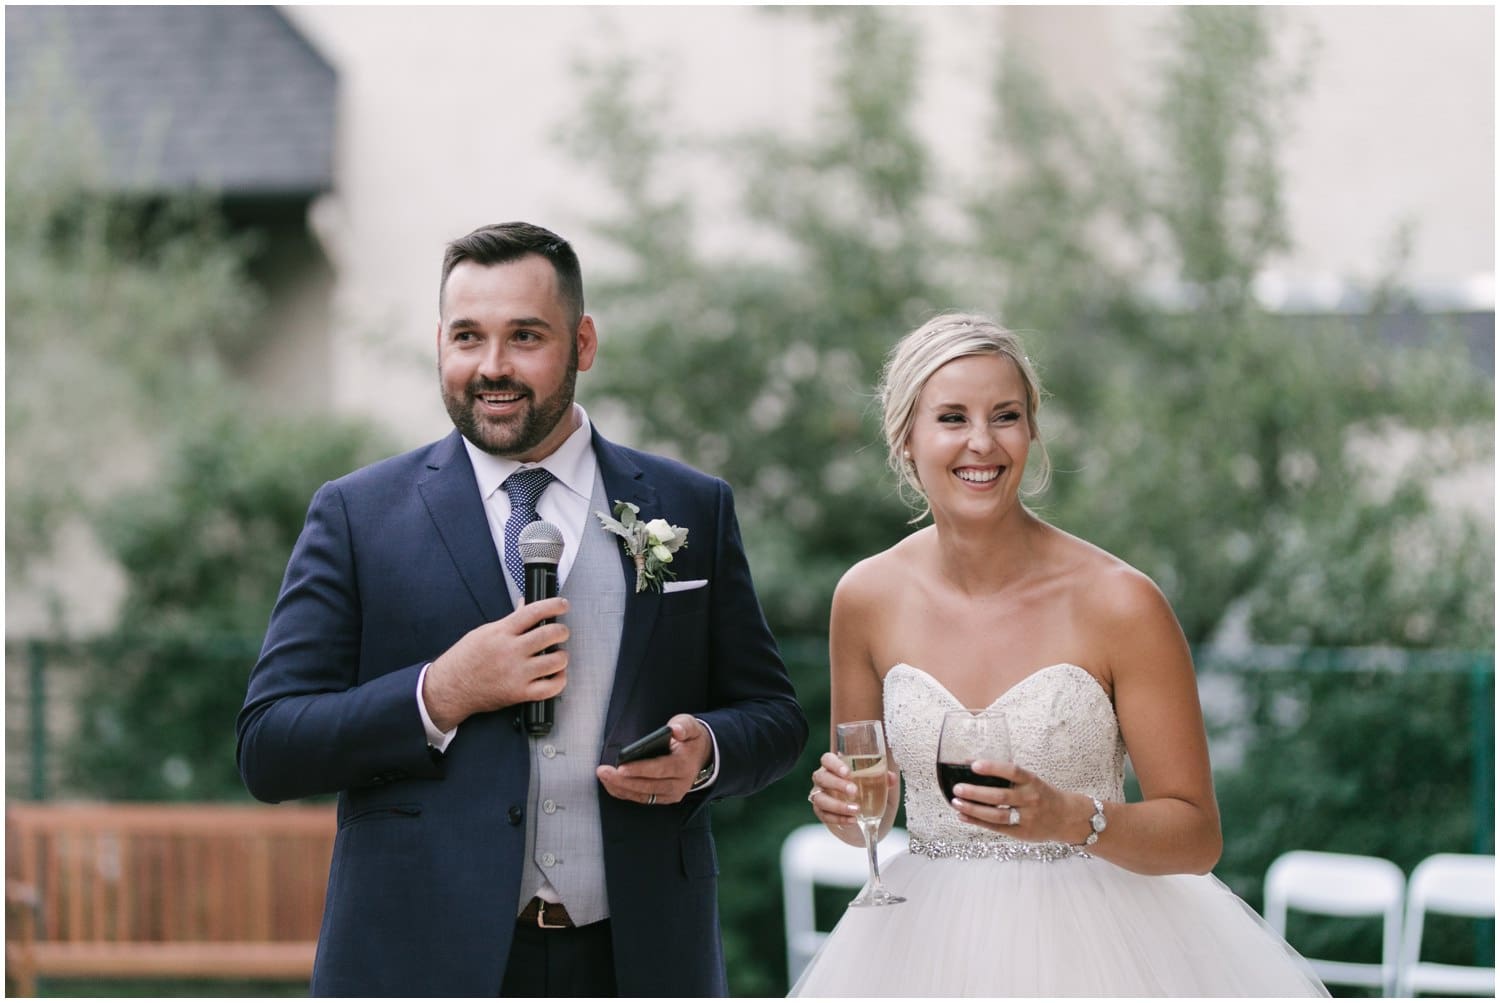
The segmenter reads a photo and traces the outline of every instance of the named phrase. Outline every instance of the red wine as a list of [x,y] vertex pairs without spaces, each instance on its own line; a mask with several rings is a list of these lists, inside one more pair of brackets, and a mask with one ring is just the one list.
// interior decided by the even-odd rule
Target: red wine
[[1012,787],[1012,781],[1001,777],[976,774],[969,764],[939,763],[937,765],[938,782],[946,798],[950,801],[954,798],[954,785],[960,783],[997,787]]

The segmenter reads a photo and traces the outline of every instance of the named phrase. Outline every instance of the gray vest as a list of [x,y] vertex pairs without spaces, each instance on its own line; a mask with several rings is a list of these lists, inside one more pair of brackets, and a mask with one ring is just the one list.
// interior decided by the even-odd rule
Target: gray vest
[[576,925],[596,922],[609,916],[604,870],[599,800],[604,794],[594,773],[602,751],[604,724],[616,670],[627,595],[618,539],[603,529],[593,512],[610,510],[602,478],[598,472],[578,554],[559,593],[571,602],[565,622],[569,627],[567,686],[556,702],[554,726],[550,735],[531,739],[530,799],[525,857],[517,911],[535,895],[545,880],[553,887]]

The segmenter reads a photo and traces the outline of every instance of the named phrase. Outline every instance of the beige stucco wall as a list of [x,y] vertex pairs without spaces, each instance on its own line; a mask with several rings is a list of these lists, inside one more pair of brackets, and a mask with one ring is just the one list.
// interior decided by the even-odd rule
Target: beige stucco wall
[[1298,250],[1295,267],[1313,273],[1374,278],[1395,227],[1408,220],[1417,227],[1408,276],[1421,288],[1458,280],[1490,282],[1489,307],[1493,306],[1495,175],[1494,7],[1307,7],[1294,11],[1327,41],[1286,157],[1291,179],[1287,206]]
[[[1307,89],[1295,103],[1283,142],[1286,206],[1295,251],[1278,265],[1280,284],[1293,283],[1307,296],[1341,281],[1371,283],[1389,263],[1398,227],[1412,223],[1414,241],[1404,277],[1426,296],[1469,296],[1469,305],[1493,307],[1494,233],[1494,12],[1492,7],[1384,6],[1298,6],[1267,8],[1284,66],[1310,55]],[[1118,116],[1150,99],[1146,74],[1164,56],[1162,22],[1173,15],[1171,7],[1008,7],[1007,40],[1048,71],[1051,81],[1074,100],[1105,106]]]
[[[552,139],[580,98],[574,62],[620,51],[637,56],[686,129],[726,132],[750,126],[809,129],[821,78],[830,65],[819,34],[801,16],[745,7],[327,7],[287,7],[288,14],[340,71],[341,89],[336,193],[318,209],[317,222],[338,270],[331,404],[385,422],[402,442],[415,445],[447,430],[432,376],[436,268],[444,241],[483,222],[528,217],[573,238],[589,274],[609,266],[607,251],[584,226],[605,204],[600,180]],[[1286,195],[1297,250],[1279,264],[1279,287],[1304,295],[1344,280],[1369,281],[1386,265],[1396,228],[1408,220],[1417,226],[1407,275],[1421,288],[1466,295],[1470,304],[1492,305],[1494,230],[1493,9],[1482,7],[1282,7],[1271,11],[1288,52],[1316,38],[1315,73],[1285,143]],[[927,73],[921,122],[955,178],[961,178],[979,135],[995,43],[1002,39],[1025,50],[1072,99],[1096,101],[1120,115],[1147,99],[1148,70],[1163,54],[1162,7],[970,7],[895,8],[922,40]],[[727,187],[707,163],[661,183],[689,187],[714,200]],[[736,236],[730,223],[704,234],[710,245]],[[590,304],[608,335],[609,303]]]

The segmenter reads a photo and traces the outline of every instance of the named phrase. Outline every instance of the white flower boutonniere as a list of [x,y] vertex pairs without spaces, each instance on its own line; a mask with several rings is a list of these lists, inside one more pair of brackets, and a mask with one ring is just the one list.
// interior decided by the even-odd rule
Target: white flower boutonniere
[[674,553],[686,545],[688,530],[672,525],[662,518],[644,521],[639,518],[639,507],[628,502],[616,501],[614,519],[601,512],[595,512],[605,529],[621,537],[625,552],[633,560],[636,570],[635,592],[640,593],[649,586],[661,591],[663,578],[676,578],[666,566],[672,562]]

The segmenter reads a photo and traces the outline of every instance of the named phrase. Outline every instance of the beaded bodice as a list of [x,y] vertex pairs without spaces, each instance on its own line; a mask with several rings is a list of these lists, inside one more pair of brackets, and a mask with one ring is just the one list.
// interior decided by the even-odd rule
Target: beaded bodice
[[[1103,800],[1123,801],[1125,746],[1110,699],[1096,679],[1080,666],[1064,663],[1037,670],[1006,691],[990,707],[1004,712],[1016,762],[1058,788],[1085,793]],[[937,785],[936,756],[942,715],[963,705],[938,681],[920,668],[900,663],[887,673],[883,683],[885,727],[889,745],[904,775],[906,820],[914,851],[934,856],[1024,856],[1051,859],[1071,854],[1065,844],[1026,843],[962,822]]]

